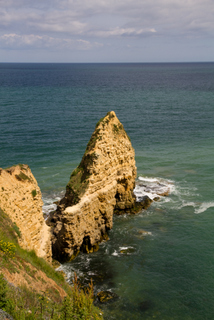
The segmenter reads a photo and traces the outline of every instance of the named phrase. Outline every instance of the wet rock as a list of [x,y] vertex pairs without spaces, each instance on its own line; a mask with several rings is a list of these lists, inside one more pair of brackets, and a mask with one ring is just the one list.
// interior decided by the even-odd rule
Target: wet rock
[[104,303],[109,302],[111,300],[118,298],[118,295],[112,292],[107,290],[108,291],[101,291],[97,293],[97,297],[99,301],[99,302]]
[[126,254],[127,255],[131,254],[135,252],[135,248],[129,247],[125,248],[121,248],[120,253],[122,254]]
[[152,235],[152,233],[148,231],[143,230],[139,230],[138,233],[139,234],[144,236],[151,235]]
[[139,200],[135,202],[134,206],[131,208],[124,209],[123,211],[116,209],[114,211],[115,214],[120,215],[125,213],[128,214],[136,214],[144,210],[148,209],[151,204],[153,201],[148,196],[144,196],[140,198],[139,199]]
[[139,204],[142,210],[143,209],[148,209],[148,208],[151,204],[153,202],[152,198],[151,200],[148,196],[144,196],[139,199]]

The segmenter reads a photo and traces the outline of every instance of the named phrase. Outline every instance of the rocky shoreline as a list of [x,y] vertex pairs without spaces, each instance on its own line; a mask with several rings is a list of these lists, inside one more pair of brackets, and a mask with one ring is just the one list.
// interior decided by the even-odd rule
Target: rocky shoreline
[[[136,199],[134,192],[136,177],[135,153],[130,140],[121,123],[112,110],[103,118],[97,124],[79,166],[73,171],[66,187],[66,194],[58,203],[56,211],[53,212],[45,223],[42,211],[42,195],[36,180],[30,169],[27,165],[18,165],[4,170],[0,168],[0,207],[7,212],[11,219],[20,230],[19,242],[22,247],[29,250],[35,250],[36,254],[49,262],[54,258],[60,262],[71,260],[81,251],[87,253],[98,250],[100,242],[108,239],[108,232],[113,226],[113,214],[135,214],[149,207],[153,200],[146,196]],[[166,190],[164,196],[168,191]]]

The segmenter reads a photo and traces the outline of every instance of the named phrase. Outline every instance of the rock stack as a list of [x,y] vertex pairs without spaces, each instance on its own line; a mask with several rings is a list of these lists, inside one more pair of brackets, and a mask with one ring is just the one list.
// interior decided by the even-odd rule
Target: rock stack
[[79,251],[88,252],[92,252],[98,249],[99,242],[105,239],[107,231],[112,228],[114,211],[118,214],[136,209],[136,200],[133,191],[135,184],[136,174],[135,153],[129,138],[120,122],[113,111],[111,111],[97,123],[94,133],[92,135],[82,159],[79,165],[72,173],[66,188],[66,192],[64,197],[59,203],[55,214],[51,217],[50,222],[53,228],[53,256],[57,259],[62,261],[72,259]]

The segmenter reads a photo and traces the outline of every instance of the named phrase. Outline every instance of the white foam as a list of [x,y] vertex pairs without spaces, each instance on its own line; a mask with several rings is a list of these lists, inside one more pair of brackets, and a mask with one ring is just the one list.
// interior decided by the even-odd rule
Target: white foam
[[127,247],[119,247],[120,250],[124,250],[133,249],[135,249],[131,246]]
[[195,209],[195,213],[197,214],[205,212],[206,210],[212,207],[214,207],[214,202],[212,201],[210,202],[205,202],[200,205],[198,209]]
[[157,197],[161,197],[161,195],[174,192],[175,188],[173,181],[165,179],[159,178],[141,177],[141,175],[136,183],[136,186],[134,190],[134,194],[136,195],[137,201],[140,201],[140,198],[147,196],[152,200]]
[[60,173],[55,173],[57,174],[52,175],[52,177],[58,176],[59,174]]
[[[184,207],[192,207],[196,215],[204,212],[210,208],[214,207],[214,201],[209,201],[201,203],[192,201],[193,197],[194,198],[200,199],[200,194],[198,194],[198,189],[193,185],[189,185],[186,181],[182,181],[182,184],[176,184],[171,180],[158,177],[149,177],[145,176],[145,177],[140,176],[136,182],[136,186],[134,190],[134,193],[136,196],[137,201],[141,201],[144,196],[148,196],[150,199],[154,200],[154,198],[159,197],[161,204],[169,202],[171,203],[170,208],[181,209]],[[161,196],[161,194],[166,194],[169,193],[169,197]]]
[[190,207],[191,206],[195,208],[197,205],[195,202],[186,202],[182,201],[182,205],[179,207],[177,208],[182,209],[184,207]]
[[53,211],[56,210],[57,206],[57,205],[53,203],[48,205],[43,205],[43,213],[48,214]]
[[62,197],[64,193],[65,192],[60,192],[60,195],[58,192],[56,195],[56,193],[49,196],[43,196],[42,201],[43,199],[43,213],[47,215],[51,212],[55,210],[56,210],[57,206],[54,202],[55,202],[59,201]]
[[208,209],[212,207],[214,207],[214,203],[213,201],[209,202],[200,203],[196,202],[190,202],[192,201],[188,202],[182,201],[182,202],[181,206],[177,206],[176,209],[181,209],[185,207],[193,207],[194,209],[195,214],[199,214],[204,212]]
[[142,177],[141,176],[138,178],[140,181],[151,182],[158,182],[158,179],[156,178]]
[[68,279],[73,279],[75,274],[79,277],[82,276],[84,276],[84,273],[79,270],[80,269],[76,270],[75,268],[71,268],[71,265],[69,264],[62,264],[64,265],[60,265],[56,270],[57,271],[63,271],[65,274],[67,279],[70,280]]
[[147,236],[152,236],[153,235],[152,232],[148,231],[141,230],[143,231],[138,233],[140,234],[138,235]]

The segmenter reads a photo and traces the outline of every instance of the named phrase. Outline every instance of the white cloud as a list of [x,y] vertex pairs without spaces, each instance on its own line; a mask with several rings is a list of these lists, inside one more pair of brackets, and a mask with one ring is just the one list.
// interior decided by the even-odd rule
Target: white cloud
[[[8,0],[6,1],[0,0],[0,25],[5,26],[11,31],[18,28],[21,33],[27,26],[33,34],[37,30],[53,32],[91,35],[94,28],[106,35],[113,36],[112,30],[116,28],[127,31],[121,32],[121,36],[137,34],[134,30],[129,32],[128,29],[148,30],[153,29],[159,33],[170,34],[173,32],[183,35],[186,31],[190,31],[214,33],[214,26],[213,22],[214,10],[213,0],[152,0],[148,1],[136,0],[80,0],[44,1],[40,0],[36,1],[28,0]],[[103,21],[99,18],[102,14]],[[100,32],[95,32],[98,37]],[[108,15],[108,21],[104,17]],[[122,23],[116,21],[121,19]]]
[[146,29],[125,28],[124,28],[117,27],[115,28],[110,30],[104,31],[95,31],[91,34],[98,36],[98,37],[102,37],[127,36],[143,36],[149,34],[156,33],[156,31],[154,28]]
[[92,48],[102,46],[102,44],[97,42],[94,43],[83,39],[56,38],[48,36],[43,36],[31,34],[29,35],[23,34],[25,35],[20,35],[13,33],[5,34],[0,37],[0,43],[2,47],[6,47],[15,49],[19,48],[26,49],[36,48],[41,49],[50,48],[60,50],[69,49],[84,50],[88,50]]
[[197,40],[202,42],[207,38],[207,43],[213,41],[214,31],[214,24],[213,22],[214,10],[213,0],[94,0],[6,0],[0,0],[0,46],[5,50],[15,48],[25,49],[26,48],[43,48],[61,51],[62,47],[66,50],[93,50],[93,48],[109,48],[133,46],[138,48],[144,45],[145,41],[149,38],[153,43],[153,47],[162,45],[165,42],[173,46],[177,39],[184,42],[190,39],[193,41]]

